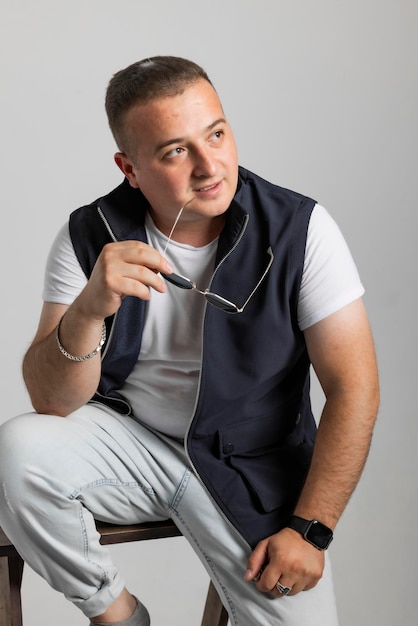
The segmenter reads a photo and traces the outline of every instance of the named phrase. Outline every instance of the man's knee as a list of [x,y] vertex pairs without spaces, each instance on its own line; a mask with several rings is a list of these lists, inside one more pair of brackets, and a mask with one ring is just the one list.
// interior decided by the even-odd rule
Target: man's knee
[[45,416],[34,413],[29,413],[12,418],[0,426],[0,483],[9,494],[16,494],[16,498],[23,497],[25,488],[37,474],[42,473],[47,474],[53,471],[53,462],[51,458],[53,454],[53,442],[55,426],[58,426],[58,422],[61,418],[50,416]]

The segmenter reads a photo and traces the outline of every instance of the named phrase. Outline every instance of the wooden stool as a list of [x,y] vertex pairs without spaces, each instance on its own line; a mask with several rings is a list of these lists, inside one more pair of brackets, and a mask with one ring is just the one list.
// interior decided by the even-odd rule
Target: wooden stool
[[[0,527],[0,626],[23,626],[21,604],[21,586],[24,562]],[[119,526],[98,522],[97,528],[101,535],[101,543],[105,545],[162,538],[181,536],[180,531],[170,519],[165,521],[126,526]],[[203,615],[201,626],[227,626],[228,616],[212,583],[210,582]]]

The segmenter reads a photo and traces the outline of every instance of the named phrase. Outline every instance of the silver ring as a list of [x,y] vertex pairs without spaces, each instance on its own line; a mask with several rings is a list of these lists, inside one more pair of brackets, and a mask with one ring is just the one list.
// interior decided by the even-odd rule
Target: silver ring
[[283,595],[287,595],[291,592],[292,588],[287,586],[281,585],[280,582],[277,582],[276,585],[276,589]]

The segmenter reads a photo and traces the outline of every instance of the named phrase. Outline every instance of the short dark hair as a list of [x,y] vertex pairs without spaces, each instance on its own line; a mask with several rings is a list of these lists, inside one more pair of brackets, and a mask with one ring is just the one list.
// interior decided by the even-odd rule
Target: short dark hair
[[119,149],[127,155],[132,148],[124,126],[125,115],[134,104],[144,104],[156,98],[175,96],[181,94],[187,86],[201,79],[205,80],[212,84],[208,76],[202,67],[191,61],[183,58],[171,56],[156,56],[136,62],[116,73],[110,81],[106,93],[105,106],[110,128]]

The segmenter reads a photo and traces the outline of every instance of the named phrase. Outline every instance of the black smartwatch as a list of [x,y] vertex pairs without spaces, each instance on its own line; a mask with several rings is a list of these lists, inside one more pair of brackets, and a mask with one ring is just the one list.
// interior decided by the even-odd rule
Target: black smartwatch
[[332,530],[317,520],[309,520],[296,516],[292,516],[286,526],[293,529],[301,534],[305,540],[321,551],[327,549],[333,539],[333,534]]

